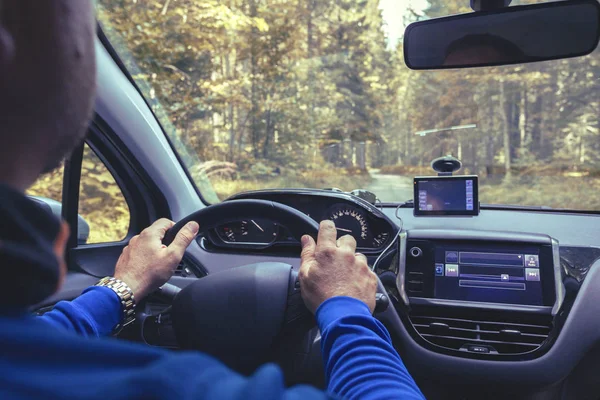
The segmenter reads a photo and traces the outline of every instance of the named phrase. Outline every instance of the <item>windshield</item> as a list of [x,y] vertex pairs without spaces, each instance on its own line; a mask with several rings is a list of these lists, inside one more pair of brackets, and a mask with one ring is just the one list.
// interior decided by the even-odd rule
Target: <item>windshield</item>
[[450,154],[464,162],[460,173],[480,175],[480,202],[600,211],[600,120],[600,49],[586,57],[515,66],[438,71],[410,71],[403,62],[402,37],[405,26],[412,21],[470,11],[468,0],[165,0],[148,2],[139,0],[98,0],[98,17],[105,33],[155,113],[206,201],[215,203],[241,191],[270,188],[339,188],[346,191],[361,188],[373,191],[382,202],[403,202],[413,197],[412,176],[433,174],[431,159]]

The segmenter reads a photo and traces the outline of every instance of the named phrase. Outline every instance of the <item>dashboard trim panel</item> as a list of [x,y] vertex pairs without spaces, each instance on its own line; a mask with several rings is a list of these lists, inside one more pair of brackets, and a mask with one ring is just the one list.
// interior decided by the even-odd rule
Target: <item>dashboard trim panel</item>
[[554,277],[556,289],[555,288],[556,300],[551,312],[553,316],[557,315],[563,304],[565,296],[565,290],[563,282],[561,262],[560,261],[560,249],[558,240],[552,238],[552,248],[553,256],[554,272],[555,276]]
[[396,286],[400,296],[406,305],[409,305],[409,299],[405,290],[405,285],[406,263],[407,235],[408,237],[407,231],[401,231],[398,236],[399,236],[398,263],[399,263],[398,272],[396,278]]
[[521,305],[513,304],[477,302],[458,300],[437,299],[417,297],[411,297],[410,299],[413,305],[442,306],[488,309],[503,311],[517,311],[544,314],[548,314],[552,311],[553,307],[547,306]]
[[496,241],[503,241],[521,243],[528,243],[544,245],[552,245],[552,239],[549,235],[532,234],[517,232],[486,231],[470,230],[455,230],[433,229],[412,229],[408,231],[411,239],[449,240],[464,240],[483,241],[487,240]]

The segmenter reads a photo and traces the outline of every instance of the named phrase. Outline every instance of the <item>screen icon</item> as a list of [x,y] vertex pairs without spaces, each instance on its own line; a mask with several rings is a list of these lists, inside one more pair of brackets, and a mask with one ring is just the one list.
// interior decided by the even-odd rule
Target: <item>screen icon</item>
[[431,204],[427,204],[426,209],[429,210],[433,210],[433,205]]
[[473,180],[466,180],[465,183],[466,181],[466,186],[468,187],[472,187],[473,185]]
[[454,251],[447,251],[445,254],[445,259],[447,263],[455,264],[458,263],[458,253]]
[[525,255],[525,266],[529,268],[539,268],[539,256],[537,255]]
[[507,274],[501,274],[501,281],[505,281],[505,282],[510,280],[510,276]]
[[473,187],[471,186],[467,186],[466,189],[466,193],[468,194],[472,194],[473,192]]
[[538,268],[526,268],[525,271],[525,275],[526,281],[540,281],[540,272]]
[[437,264],[436,262],[435,267],[435,275],[438,276],[444,276],[444,264]]
[[473,210],[473,204],[466,204],[466,210]]
[[456,264],[446,264],[445,267],[445,276],[448,277],[458,277],[459,275],[459,266]]
[[473,199],[472,197],[468,197],[467,195],[466,202],[468,204],[473,204]]

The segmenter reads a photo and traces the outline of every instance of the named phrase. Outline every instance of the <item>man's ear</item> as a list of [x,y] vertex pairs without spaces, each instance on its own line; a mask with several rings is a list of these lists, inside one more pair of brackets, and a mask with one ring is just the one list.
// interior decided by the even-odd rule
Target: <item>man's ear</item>
[[60,229],[58,234],[53,244],[53,249],[59,265],[59,281],[56,289],[57,291],[61,288],[65,278],[67,271],[67,267],[65,259],[65,253],[68,240],[70,233],[69,225],[62,220]]

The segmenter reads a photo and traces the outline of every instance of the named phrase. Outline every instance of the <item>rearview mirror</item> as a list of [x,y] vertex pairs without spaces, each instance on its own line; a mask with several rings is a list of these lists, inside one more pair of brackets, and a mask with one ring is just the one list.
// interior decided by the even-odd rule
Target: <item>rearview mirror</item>
[[600,35],[600,6],[596,0],[576,0],[510,7],[494,11],[478,12],[416,22],[409,25],[406,30],[404,40],[404,55],[407,66],[412,69],[439,69],[516,64],[575,57],[589,54],[596,48]]

